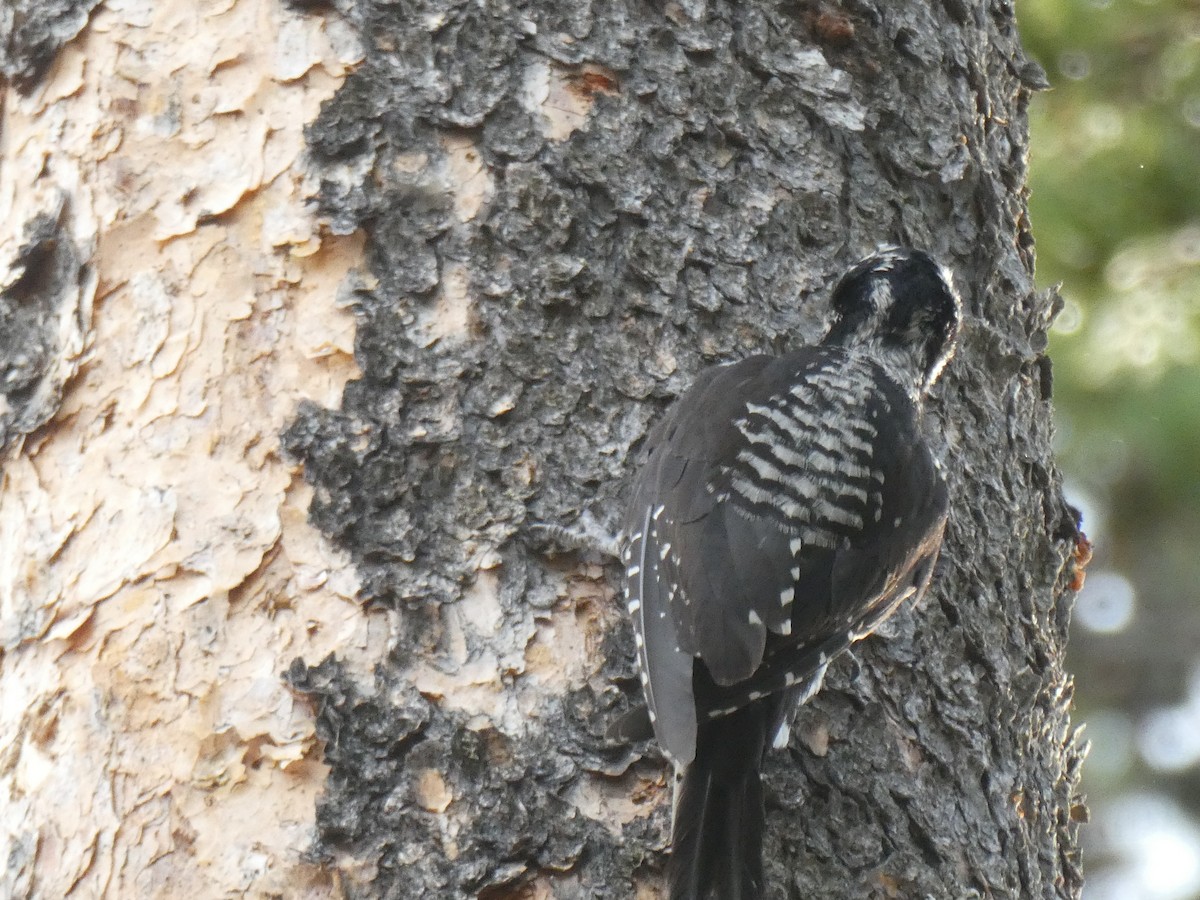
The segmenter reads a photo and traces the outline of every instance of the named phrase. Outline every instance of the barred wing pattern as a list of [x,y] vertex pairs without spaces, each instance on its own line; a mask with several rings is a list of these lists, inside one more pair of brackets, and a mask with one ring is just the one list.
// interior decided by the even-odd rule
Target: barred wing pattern
[[629,604],[650,720],[662,746],[678,763],[690,762],[695,750],[697,720],[724,715],[768,693],[789,688],[806,694],[816,689],[828,660],[879,625],[903,600],[921,594],[929,582],[949,506],[945,486],[918,432],[911,398],[865,356],[822,345],[778,357],[756,357],[706,371],[652,432],[623,533]]

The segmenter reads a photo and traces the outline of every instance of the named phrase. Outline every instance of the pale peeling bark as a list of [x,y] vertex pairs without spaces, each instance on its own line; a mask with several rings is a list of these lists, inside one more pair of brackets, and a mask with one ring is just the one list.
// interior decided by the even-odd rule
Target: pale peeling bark
[[72,22],[83,29],[36,81],[37,62],[11,57],[0,158],[0,251],[4,321],[0,429],[5,445],[0,520],[0,897],[317,897],[337,894],[329,873],[300,859],[311,840],[315,798],[325,777],[310,708],[286,687],[279,674],[296,655],[317,661],[333,650],[365,671],[386,645],[387,623],[371,621],[358,603],[355,570],[305,519],[311,491],[280,452],[279,435],[301,399],[332,405],[353,375],[353,316],[338,299],[362,255],[361,235],[334,236],[314,217],[303,165],[303,129],[361,56],[356,37],[335,17],[302,16],[269,0],[202,2],[110,2]]

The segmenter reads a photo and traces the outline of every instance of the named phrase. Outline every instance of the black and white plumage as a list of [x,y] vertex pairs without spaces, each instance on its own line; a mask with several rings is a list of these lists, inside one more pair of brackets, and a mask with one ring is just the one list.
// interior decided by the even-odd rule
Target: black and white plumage
[[[920,431],[924,398],[953,352],[962,309],[948,274],[923,252],[888,247],[853,267],[833,291],[834,323],[821,343],[778,357],[757,356],[705,370],[651,432],[620,540],[647,714],[661,748],[685,773],[675,812],[670,882],[672,900],[737,900],[761,897],[762,757],[793,706],[818,690],[828,661],[879,626],[903,601],[919,598],[929,583],[949,511],[946,485]],[[636,715],[617,726],[618,733],[637,734]]]

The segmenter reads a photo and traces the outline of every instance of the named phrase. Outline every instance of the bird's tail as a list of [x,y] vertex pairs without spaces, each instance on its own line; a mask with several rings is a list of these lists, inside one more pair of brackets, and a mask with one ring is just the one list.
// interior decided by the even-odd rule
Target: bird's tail
[[674,814],[671,855],[668,866],[669,900],[759,900],[763,894],[762,844],[765,816],[760,771],[764,752],[779,725],[780,697],[774,695],[762,698],[733,713],[700,725],[695,759],[686,767]]

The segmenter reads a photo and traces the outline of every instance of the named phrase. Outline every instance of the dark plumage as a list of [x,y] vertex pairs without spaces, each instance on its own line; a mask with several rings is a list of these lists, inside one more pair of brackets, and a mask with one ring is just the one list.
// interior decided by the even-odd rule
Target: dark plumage
[[[953,350],[961,308],[945,273],[924,253],[889,248],[852,269],[833,292],[834,324],[821,343],[776,358],[759,356],[705,370],[651,432],[622,533],[622,554],[649,718],[661,747],[676,764],[686,768],[675,819],[670,875],[673,900],[734,900],[761,896],[761,758],[794,703],[817,690],[829,660],[882,623],[902,603],[926,590],[941,542],[949,506],[946,487],[920,431],[923,398]],[[638,731],[633,718],[616,729],[628,735]]]

